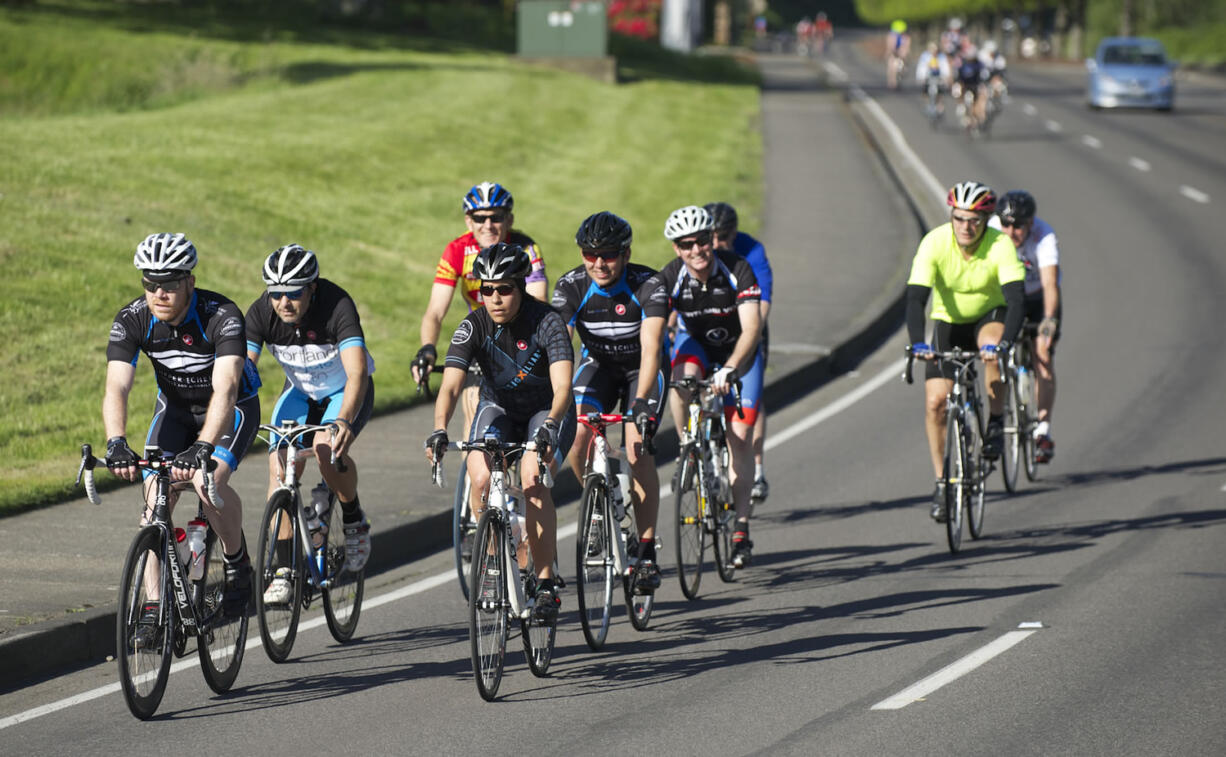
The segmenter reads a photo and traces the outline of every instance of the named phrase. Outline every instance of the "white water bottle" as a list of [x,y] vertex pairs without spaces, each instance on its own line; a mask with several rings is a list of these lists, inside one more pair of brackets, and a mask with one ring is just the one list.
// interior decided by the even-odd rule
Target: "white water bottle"
[[625,500],[629,496],[630,488],[630,480],[628,474],[619,471],[616,475],[616,483],[613,492],[616,519],[620,521],[624,519],[626,515]]
[[188,567],[189,580],[196,581],[201,579],[204,574],[205,562],[206,536],[208,527],[206,522],[198,519],[194,519],[188,523],[186,531],[186,542],[190,558],[190,563]]
[[187,569],[191,556],[190,548],[187,541],[187,535],[184,529],[176,527],[174,530],[175,546],[180,565]]

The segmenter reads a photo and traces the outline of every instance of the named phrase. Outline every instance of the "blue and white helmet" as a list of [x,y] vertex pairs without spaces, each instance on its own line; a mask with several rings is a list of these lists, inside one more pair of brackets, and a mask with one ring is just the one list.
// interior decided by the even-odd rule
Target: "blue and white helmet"
[[511,193],[500,184],[491,182],[483,182],[472,187],[463,199],[463,207],[466,213],[478,210],[497,208],[504,208],[508,211],[512,211],[514,201]]
[[163,281],[177,278],[193,270],[197,262],[197,252],[192,242],[188,240],[184,234],[158,233],[150,235],[139,244],[134,255],[134,266],[143,272],[144,276],[152,281]]

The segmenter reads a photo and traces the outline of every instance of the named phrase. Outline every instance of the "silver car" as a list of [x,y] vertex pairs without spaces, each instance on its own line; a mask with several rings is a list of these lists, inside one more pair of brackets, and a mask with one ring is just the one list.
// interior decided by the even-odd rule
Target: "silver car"
[[1092,108],[1121,107],[1147,107],[1170,111],[1174,105],[1174,64],[1170,62],[1161,43],[1157,39],[1134,37],[1110,37],[1102,40],[1093,58],[1087,59],[1086,64],[1089,74],[1087,93],[1087,105]]

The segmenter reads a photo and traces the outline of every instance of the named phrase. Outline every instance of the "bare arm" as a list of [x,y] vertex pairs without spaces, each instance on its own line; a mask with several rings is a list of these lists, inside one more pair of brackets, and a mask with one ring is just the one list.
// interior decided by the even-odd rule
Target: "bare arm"
[[526,285],[526,290],[528,294],[539,301],[549,303],[548,285],[547,281],[534,281]]
[[338,458],[346,453],[353,440],[350,424],[358,413],[364,400],[368,382],[367,355],[365,347],[356,345],[347,348],[340,353],[341,361],[347,378],[343,393],[342,402],[337,418],[337,431],[333,439],[333,453]]
[[126,429],[128,396],[134,382],[135,366],[126,362],[113,360],[108,362],[102,411],[105,432],[108,439],[117,436],[126,436]]
[[737,310],[741,325],[741,333],[726,364],[735,367],[739,373],[749,368],[760,335],[761,325],[760,303],[755,300],[738,304]]
[[640,327],[640,336],[641,354],[638,384],[636,388],[635,398],[645,398],[650,391],[660,367],[660,353],[662,349],[662,338],[667,320],[662,317],[651,317],[643,320]]
[[431,294],[420,326],[421,345],[436,345],[441,329],[441,325],[455,292],[455,287],[435,282],[432,287]]
[[573,407],[572,385],[571,381],[573,373],[573,361],[561,360],[550,364],[549,370],[552,388],[554,393],[549,416],[560,424],[561,420]]
[[467,372],[459,368],[449,366],[444,368],[442,381],[439,388],[434,411],[434,429],[445,429],[454,411],[463,387]]
[[1042,286],[1044,305],[1044,317],[1055,317],[1059,309],[1060,301],[1059,270],[1058,265],[1040,267],[1040,278]]

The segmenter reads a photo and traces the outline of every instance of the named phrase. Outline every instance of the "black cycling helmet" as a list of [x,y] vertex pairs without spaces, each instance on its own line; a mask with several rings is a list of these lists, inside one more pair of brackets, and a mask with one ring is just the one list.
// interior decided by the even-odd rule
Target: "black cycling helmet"
[[523,282],[531,272],[531,261],[529,256],[520,245],[509,243],[499,242],[482,249],[474,261],[472,271],[475,278],[482,280],[517,280]]
[[704,206],[713,219],[714,225],[714,230],[721,231],[737,228],[739,224],[737,213],[734,207],[727,203],[721,202],[713,202]]
[[632,227],[626,220],[608,211],[602,211],[588,217],[580,225],[575,236],[576,243],[582,250],[619,250],[624,252],[630,248],[632,241]]
[[1025,222],[1034,218],[1037,209],[1036,202],[1031,194],[1023,190],[1011,190],[1003,195],[997,206],[996,212],[1002,221],[1017,222]]

